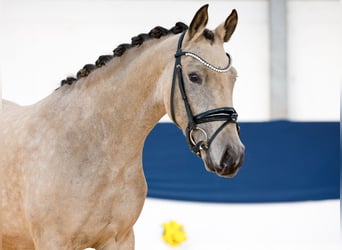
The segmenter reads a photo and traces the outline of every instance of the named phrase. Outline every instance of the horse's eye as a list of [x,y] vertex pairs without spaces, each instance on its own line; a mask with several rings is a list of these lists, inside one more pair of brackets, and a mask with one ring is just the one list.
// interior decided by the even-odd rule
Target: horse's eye
[[202,79],[198,74],[194,73],[190,73],[188,76],[190,81],[197,84],[201,84],[202,83]]

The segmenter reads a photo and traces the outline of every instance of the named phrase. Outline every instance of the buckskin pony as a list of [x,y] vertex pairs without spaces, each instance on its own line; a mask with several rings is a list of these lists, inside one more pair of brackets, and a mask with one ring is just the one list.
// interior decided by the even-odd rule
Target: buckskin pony
[[179,22],[170,30],[157,26],[148,33],[133,37],[131,44],[122,44],[115,49],[113,55],[100,56],[95,64],[87,64],[78,72],[76,77],[69,77],[62,81],[60,87],[44,99],[33,105],[21,106],[4,100],[2,106],[0,137],[1,189],[1,219],[2,245],[3,250],[16,249],[58,250],[93,248],[105,250],[134,250],[133,227],[142,209],[146,195],[147,187],[142,166],[142,152],[146,137],[162,116],[167,113],[173,121],[184,133],[192,151],[202,158],[206,169],[224,177],[233,177],[243,163],[244,147],[239,138],[237,115],[232,102],[233,87],[237,76],[236,70],[232,67],[230,55],[225,53],[223,44],[231,38],[237,24],[237,13],[234,9],[226,20],[214,30],[207,29],[208,5],[204,5],[196,13],[189,26]]

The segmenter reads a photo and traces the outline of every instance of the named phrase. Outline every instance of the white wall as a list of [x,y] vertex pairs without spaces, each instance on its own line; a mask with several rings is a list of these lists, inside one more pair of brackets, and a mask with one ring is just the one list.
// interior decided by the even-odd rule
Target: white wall
[[340,93],[339,89],[342,82],[342,1],[288,1],[288,57],[289,61],[288,70],[289,112],[289,118],[296,120],[339,120],[340,98]]

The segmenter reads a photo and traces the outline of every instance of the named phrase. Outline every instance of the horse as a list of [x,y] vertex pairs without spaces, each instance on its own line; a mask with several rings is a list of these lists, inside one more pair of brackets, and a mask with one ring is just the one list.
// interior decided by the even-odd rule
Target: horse
[[3,100],[0,129],[1,195],[1,217],[2,249],[7,250],[13,249],[62,250],[92,248],[100,250],[134,250],[134,236],[133,227],[143,207],[147,192],[147,185],[142,166],[142,153],[145,139],[163,115],[167,114],[183,132],[192,151],[203,160],[206,169],[222,177],[233,177],[238,171],[244,159],[244,146],[240,140],[237,113],[233,107],[232,98],[237,72],[232,65],[231,56],[224,51],[224,43],[229,41],[237,25],[238,17],[235,8],[230,14],[215,30],[207,30],[208,14],[208,5],[204,5],[195,14],[189,26],[180,22],[170,29],[157,26],[149,32],[133,37],[131,43],[119,45],[112,55],[100,56],[95,64],[87,64],[78,72],[76,77],[69,77],[62,81],[60,86],[48,96],[35,104],[22,106]]

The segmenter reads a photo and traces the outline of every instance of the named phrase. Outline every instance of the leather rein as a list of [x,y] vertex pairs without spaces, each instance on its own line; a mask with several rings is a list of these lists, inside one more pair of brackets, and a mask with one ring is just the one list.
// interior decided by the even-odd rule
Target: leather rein
[[[177,50],[175,56],[175,63],[172,82],[170,99],[172,120],[179,126],[176,121],[174,106],[174,93],[177,78],[179,88],[184,104],[188,119],[188,125],[186,129],[186,137],[191,150],[193,152],[198,156],[201,157],[201,151],[205,151],[208,150],[215,137],[222,131],[224,127],[230,123],[236,123],[238,134],[239,132],[239,127],[237,121],[238,115],[233,107],[223,107],[210,110],[194,115],[188,100],[184,84],[181,61],[181,56],[190,56],[198,61],[210,69],[218,73],[223,73],[228,72],[231,67],[231,57],[227,52],[226,54],[229,60],[228,65],[224,68],[219,68],[214,66],[196,54],[191,52],[182,51],[182,43],[186,32],[183,32],[179,38]],[[206,131],[198,126],[199,124],[217,121],[221,121],[223,122],[217,130],[208,138]],[[202,133],[204,137],[203,139],[197,142],[192,134],[196,131]]]

